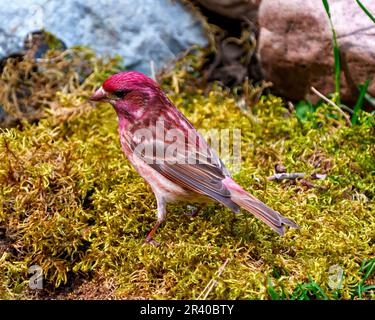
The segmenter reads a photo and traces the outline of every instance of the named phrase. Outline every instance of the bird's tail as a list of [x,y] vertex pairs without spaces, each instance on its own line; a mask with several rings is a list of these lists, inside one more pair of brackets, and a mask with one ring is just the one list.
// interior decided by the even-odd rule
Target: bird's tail
[[[280,235],[284,235],[284,225],[287,225],[293,228],[299,229],[299,226],[292,221],[286,218],[277,212],[272,209],[255,197],[250,194],[244,190],[237,184],[232,180],[230,184],[231,184],[232,188],[229,188],[231,192],[231,200],[235,203],[255,216],[261,220],[269,226]],[[232,184],[235,183],[235,185]]]

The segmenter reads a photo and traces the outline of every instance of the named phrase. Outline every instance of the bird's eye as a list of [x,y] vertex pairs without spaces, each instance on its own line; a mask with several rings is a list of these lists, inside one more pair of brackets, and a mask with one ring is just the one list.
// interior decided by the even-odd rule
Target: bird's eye
[[113,92],[113,95],[118,98],[121,99],[123,99],[125,96],[129,91],[127,90],[117,90]]

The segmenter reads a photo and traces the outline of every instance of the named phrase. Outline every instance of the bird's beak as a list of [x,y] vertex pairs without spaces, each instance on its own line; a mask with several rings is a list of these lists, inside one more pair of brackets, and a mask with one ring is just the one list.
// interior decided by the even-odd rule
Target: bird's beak
[[100,101],[105,99],[106,97],[107,99],[107,93],[101,86],[100,88],[96,90],[90,98],[91,101]]

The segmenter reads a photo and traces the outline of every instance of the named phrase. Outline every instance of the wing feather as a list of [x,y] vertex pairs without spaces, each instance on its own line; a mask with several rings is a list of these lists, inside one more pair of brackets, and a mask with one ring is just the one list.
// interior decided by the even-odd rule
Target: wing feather
[[[237,212],[239,211],[239,206],[231,200],[231,193],[222,182],[226,177],[230,176],[228,170],[212,148],[208,144],[202,136],[198,133],[187,119],[177,109],[173,109],[173,117],[167,117],[164,112],[162,118],[166,129],[184,128],[184,130],[189,130],[189,135],[193,135],[193,139],[185,139],[182,141],[158,141],[155,127],[152,127],[151,121],[149,128],[153,135],[141,141],[144,149],[153,150],[152,154],[143,155],[136,152],[135,153],[139,140],[135,141],[134,135],[130,134],[125,139],[136,157],[140,157],[155,170],[171,181],[189,190],[216,200]],[[176,148],[172,159],[169,157],[165,157],[166,151],[174,142]],[[185,131],[183,136],[188,137]],[[189,151],[196,150],[192,153]],[[160,149],[156,152],[156,148]],[[191,161],[196,159],[198,161]]]

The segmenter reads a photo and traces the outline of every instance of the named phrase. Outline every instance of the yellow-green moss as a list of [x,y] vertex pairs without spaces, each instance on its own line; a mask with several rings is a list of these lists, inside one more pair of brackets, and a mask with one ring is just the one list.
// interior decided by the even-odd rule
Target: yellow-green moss
[[[114,65],[101,65],[85,82],[66,93],[59,93],[54,100],[56,111],[84,107],[82,111],[61,119],[53,114],[32,125],[24,123],[23,128],[6,130],[0,134],[0,227],[6,228],[6,234],[0,241],[0,298],[34,297],[34,292],[28,288],[27,268],[35,264],[43,267],[47,294],[53,295],[56,287],[65,287],[76,276],[110,280],[109,296],[119,298],[192,299],[198,297],[226,259],[230,260],[207,299],[268,299],[269,278],[277,288],[282,285],[286,292],[293,292],[298,284],[309,282],[309,274],[332,299],[334,292],[328,285],[330,266],[339,265],[344,271],[342,298],[350,298],[363,275],[359,271],[362,261],[375,257],[374,175],[374,119],[362,113],[362,125],[347,128],[343,119],[332,125],[329,118],[321,117],[320,129],[309,122],[302,124],[284,107],[281,99],[273,96],[263,96],[253,108],[243,111],[238,107],[238,97],[214,85],[207,94],[188,85],[196,75],[194,68],[184,70],[179,64],[176,70],[165,77],[163,85],[173,101],[198,128],[240,128],[242,133],[242,168],[234,177],[241,185],[272,207],[299,224],[302,230],[287,230],[285,237],[280,237],[266,226],[246,213],[236,215],[219,205],[208,206],[196,217],[190,218],[182,214],[184,208],[170,205],[167,219],[156,235],[162,247],[142,246],[144,238],[156,220],[156,203],[150,189],[131,166],[121,151],[117,131],[117,118],[111,106],[104,104],[92,109],[85,99]],[[272,174],[275,163],[283,163],[290,172],[326,172],[328,179],[314,183],[326,186],[326,190],[312,189],[286,182],[268,182],[265,178]],[[198,63],[191,56],[190,63]]]

